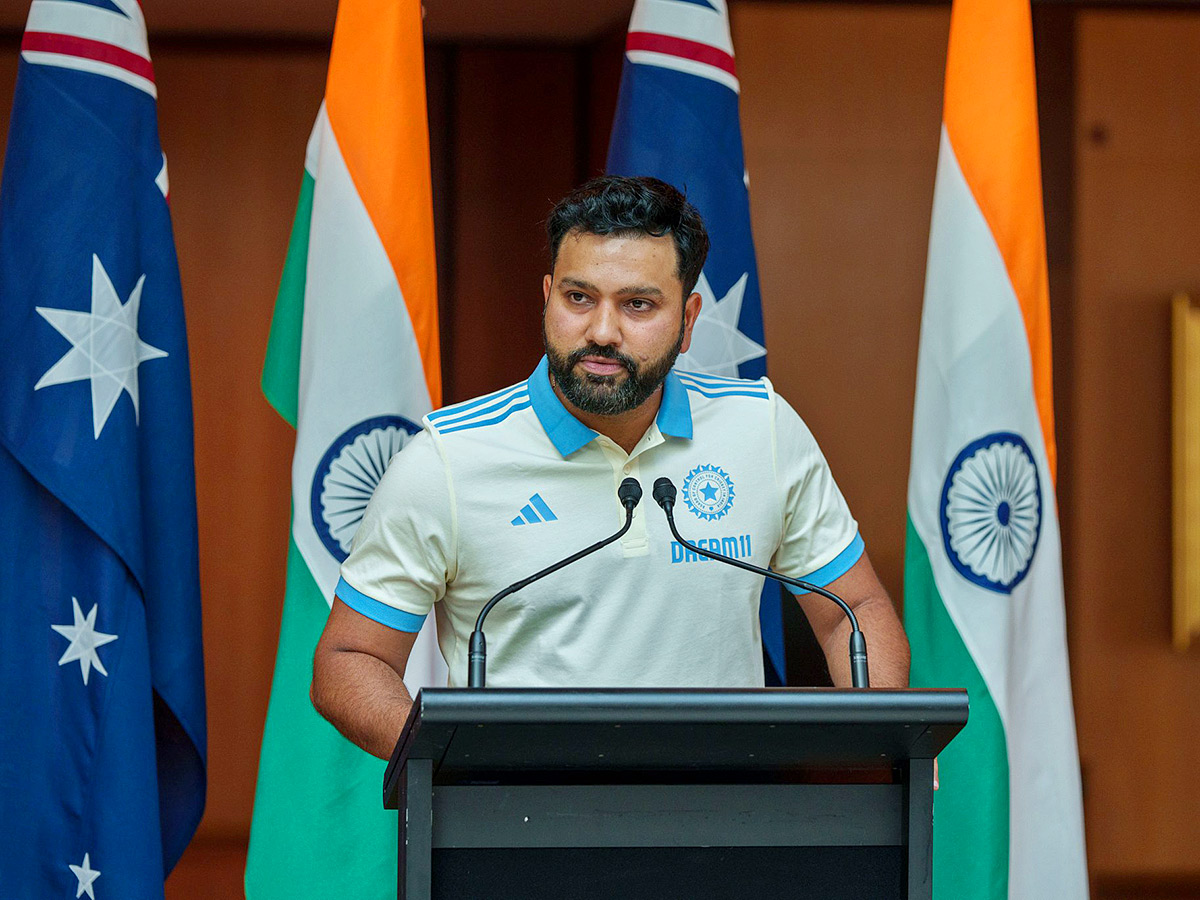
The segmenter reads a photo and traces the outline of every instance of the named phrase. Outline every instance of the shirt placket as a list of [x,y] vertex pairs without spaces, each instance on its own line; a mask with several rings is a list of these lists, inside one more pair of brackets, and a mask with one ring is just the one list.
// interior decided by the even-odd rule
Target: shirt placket
[[[602,435],[597,438],[597,443],[612,468],[613,476],[613,496],[616,501],[616,491],[622,481],[629,476],[637,479],[643,490],[643,498],[635,509],[631,526],[621,540],[624,557],[644,556],[650,553],[646,520],[648,504],[652,502],[650,497],[652,486],[645,483],[641,473],[641,460],[645,453],[664,441],[657,427],[653,425],[629,454],[609,438]],[[623,524],[625,515],[624,510],[617,501],[616,507],[619,524]]]

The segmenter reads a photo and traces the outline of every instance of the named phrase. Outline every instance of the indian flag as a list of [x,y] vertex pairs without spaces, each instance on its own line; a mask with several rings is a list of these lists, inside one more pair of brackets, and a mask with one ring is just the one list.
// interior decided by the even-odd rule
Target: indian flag
[[1088,896],[1079,770],[1066,649],[1059,526],[1057,522],[1049,309],[1029,0],[955,0],[952,14],[943,116],[921,329],[909,488],[904,609],[913,658],[912,683],[917,686],[962,686],[970,691],[970,724],[940,757],[940,791],[935,797],[934,896],[943,900],[986,898],[1084,900]]
[[[274,314],[263,377],[265,397],[297,431],[292,471],[292,526],[281,633],[258,775],[245,885],[248,900],[306,897],[393,898],[396,884],[396,815],[381,808],[384,763],[353,746],[315,712],[309,701],[312,653],[329,611],[339,571],[366,504],[388,461],[418,429],[421,417],[440,401],[440,364],[437,337],[436,286],[420,3],[416,0],[343,0],[338,11],[325,96],[308,144],[301,193]],[[409,689],[446,680],[429,617],[405,674]]]

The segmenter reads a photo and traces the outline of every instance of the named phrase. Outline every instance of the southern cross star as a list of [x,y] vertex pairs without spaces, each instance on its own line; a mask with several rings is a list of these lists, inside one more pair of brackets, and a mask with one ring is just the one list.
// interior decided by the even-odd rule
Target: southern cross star
[[73,345],[37,382],[35,389],[87,379],[90,380],[94,433],[97,440],[122,391],[130,395],[137,422],[139,411],[138,367],[144,361],[169,356],[166,352],[141,340],[137,333],[137,322],[145,274],[139,278],[126,303],[122,304],[99,258],[92,254],[91,313],[74,310],[36,307],[37,312]]
[[75,661],[79,661],[84,685],[88,683],[90,671],[93,666],[103,675],[109,675],[98,657],[97,648],[118,639],[117,635],[95,631],[95,623],[97,608],[95,603],[85,618],[76,598],[72,596],[74,625],[51,625],[51,628],[70,642],[59,661],[59,666]]
[[702,308],[693,330],[691,347],[680,357],[681,368],[719,376],[738,377],[738,365],[766,356],[766,348],[745,335],[737,328],[749,274],[745,273],[731,287],[725,296],[718,301],[706,275],[702,273],[695,289],[703,299]]
[[101,871],[92,869],[90,865],[90,854],[86,852],[81,866],[70,864],[69,868],[78,880],[76,899],[86,893],[90,899],[95,900],[93,882],[101,875]]

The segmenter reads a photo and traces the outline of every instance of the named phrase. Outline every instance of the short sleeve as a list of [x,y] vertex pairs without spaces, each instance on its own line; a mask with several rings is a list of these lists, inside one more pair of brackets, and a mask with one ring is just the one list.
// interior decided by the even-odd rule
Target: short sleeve
[[781,573],[823,587],[847,572],[862,555],[864,546],[855,521],[811,432],[787,401],[773,393],[774,415],[774,453],[776,474],[783,510],[783,538],[772,562],[772,568]]
[[415,436],[390,463],[367,506],[348,557],[343,563],[336,594],[343,602],[363,615],[390,627],[409,632],[418,631],[435,602],[441,599],[454,570],[455,528],[451,490],[443,461],[429,433],[424,431]]

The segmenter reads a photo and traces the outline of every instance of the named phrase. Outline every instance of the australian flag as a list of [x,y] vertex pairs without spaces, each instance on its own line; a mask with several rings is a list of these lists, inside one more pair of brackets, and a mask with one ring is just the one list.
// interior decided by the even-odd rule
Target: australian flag
[[[724,376],[758,378],[766,374],[766,354],[760,293],[750,219],[748,185],[739,120],[739,86],[725,0],[636,0],[630,22],[617,110],[609,147],[607,169],[612,174],[655,176],[674,185],[685,193],[704,219],[712,244],[697,290],[703,298],[702,312],[694,328],[692,346],[678,364],[683,368]],[[780,588],[768,581],[760,611],[769,685],[785,682],[785,659]]]
[[0,198],[0,551],[0,821],[6,823],[0,847],[0,893],[5,897],[157,898],[202,815],[205,787],[205,728],[189,368],[178,270],[168,209],[166,168],[157,133],[156,92],[142,13],[137,0],[41,0],[33,3],[22,43]]

